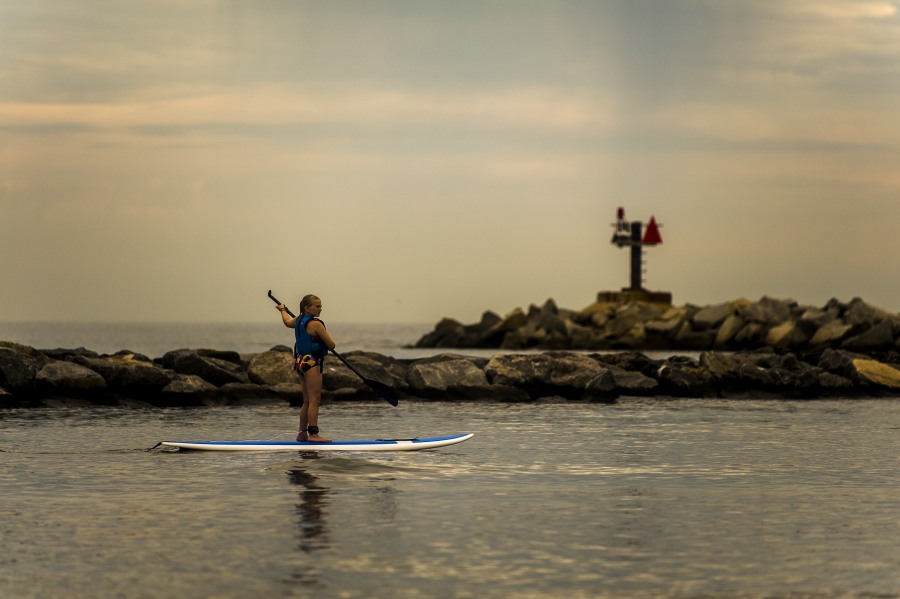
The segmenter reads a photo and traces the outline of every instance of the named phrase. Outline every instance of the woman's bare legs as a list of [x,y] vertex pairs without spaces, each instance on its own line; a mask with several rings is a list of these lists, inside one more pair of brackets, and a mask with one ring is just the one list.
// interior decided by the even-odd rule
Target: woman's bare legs
[[330,442],[330,440],[317,434],[308,434],[307,429],[311,426],[317,427],[319,408],[321,400],[322,382],[322,372],[321,367],[315,367],[300,376],[303,396],[303,404],[300,411],[299,433],[297,439],[301,441]]
[[302,374],[298,372],[302,394],[302,403],[300,411],[299,433],[296,438],[297,441],[304,441],[308,440],[308,435],[307,431],[308,423],[308,411],[309,401],[308,399],[309,393],[307,389],[306,379]]

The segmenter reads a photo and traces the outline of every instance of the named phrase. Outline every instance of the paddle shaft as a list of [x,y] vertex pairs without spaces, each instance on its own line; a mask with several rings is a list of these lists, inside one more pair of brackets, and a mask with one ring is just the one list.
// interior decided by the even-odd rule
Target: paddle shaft
[[[392,389],[383,383],[369,379],[364,376],[358,371],[341,355],[333,349],[328,350],[334,355],[366,384],[376,392],[383,399],[395,407],[398,403],[396,397]],[[283,303],[274,296],[269,289],[268,296],[275,304],[283,305]],[[286,305],[285,310],[290,317],[297,318]]]
[[[279,300],[273,295],[271,290],[269,290],[268,293],[268,297],[274,302],[279,305],[283,303]],[[290,317],[295,318],[295,316],[291,310],[285,306],[285,310]]]

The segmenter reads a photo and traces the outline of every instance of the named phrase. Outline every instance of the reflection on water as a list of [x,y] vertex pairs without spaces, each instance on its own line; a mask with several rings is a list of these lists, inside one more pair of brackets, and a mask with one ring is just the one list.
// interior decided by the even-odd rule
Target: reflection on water
[[[318,477],[299,465],[287,471],[288,482],[299,487],[298,500],[294,509],[297,517],[298,539],[297,547],[305,556],[300,567],[291,577],[292,583],[300,584],[306,587],[321,586],[321,578],[315,553],[328,547],[327,507],[329,503],[329,493]],[[306,460],[318,459],[318,454],[311,453],[303,455]]]
[[296,597],[626,597],[898,597],[900,585],[900,405],[899,401],[754,402],[625,400],[616,405],[461,405],[405,402],[398,410],[367,403],[327,406],[328,428],[343,436],[409,436],[475,431],[473,441],[440,450],[390,454],[262,454],[142,451],[163,438],[246,438],[248,431],[277,431],[295,420],[295,410],[273,406],[192,410],[0,410],[0,597]]
[[298,516],[299,540],[299,549],[305,553],[309,553],[328,546],[326,517],[329,500],[327,489],[319,483],[319,478],[300,468],[288,471],[288,478],[291,483],[302,487],[298,494],[300,498],[295,510]]
[[[358,551],[357,556],[364,560],[364,547],[369,543],[367,529],[382,526],[393,526],[397,511],[397,496],[392,482],[403,475],[403,468],[392,464],[389,457],[361,454],[354,456],[310,453],[303,453],[288,465],[286,472],[288,483],[299,487],[295,508],[297,535],[297,549],[304,555],[302,567],[291,575],[291,581],[308,586],[323,586],[323,567],[320,562],[333,552]],[[353,531],[353,539],[350,543],[332,538],[330,522],[335,517],[331,512],[333,502],[338,501],[337,509],[343,513],[348,496],[353,498],[351,514],[341,516],[342,537],[346,537],[348,531]]]

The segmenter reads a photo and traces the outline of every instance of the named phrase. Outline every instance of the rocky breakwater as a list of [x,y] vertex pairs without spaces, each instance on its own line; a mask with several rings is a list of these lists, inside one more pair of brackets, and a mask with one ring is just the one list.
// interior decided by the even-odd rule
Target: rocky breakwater
[[[698,358],[683,356],[654,359],[640,352],[583,353],[556,351],[537,353],[501,353],[488,358],[449,353],[416,360],[403,360],[368,352],[350,352],[344,356],[366,377],[393,387],[403,399],[526,402],[539,400],[613,402],[620,396],[750,398],[900,397],[900,354],[892,351],[873,356],[828,348],[820,352],[780,353],[770,350],[747,352],[701,352]],[[297,405],[301,392],[294,374],[290,349],[283,347],[252,355],[210,350],[175,350],[155,360],[127,351],[102,356],[88,350],[42,350],[0,341],[0,407],[29,407],[71,405],[192,406],[279,402]],[[341,362],[326,361],[324,401],[377,400],[377,396]]]
[[143,355],[124,350],[113,355],[102,355],[84,348],[43,350],[0,340],[0,407],[69,404],[185,406],[268,401],[272,400],[289,401],[299,394],[299,384],[287,375],[276,378],[272,372],[275,360],[290,374],[292,361],[289,350],[248,356],[229,351],[183,349],[170,352],[155,360]]
[[575,350],[727,350],[731,351],[769,349],[779,352],[821,351],[827,348],[863,353],[900,350],[900,316],[870,305],[858,298],[846,303],[833,299],[821,307],[803,306],[793,300],[764,297],[757,301],[742,299],[706,306],[687,305],[681,306],[649,302],[597,302],[579,311],[560,309],[551,298],[540,307],[533,305],[526,311],[518,307],[503,317],[491,312],[485,312],[480,322],[467,325],[446,317],[416,343],[417,347],[444,348],[552,349]]

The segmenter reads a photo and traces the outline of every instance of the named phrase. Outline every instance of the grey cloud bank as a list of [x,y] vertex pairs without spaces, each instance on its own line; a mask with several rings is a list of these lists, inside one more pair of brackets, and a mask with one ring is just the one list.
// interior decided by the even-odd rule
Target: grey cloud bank
[[630,217],[662,221],[664,244],[649,254],[648,286],[672,291],[680,301],[709,305],[733,297],[793,297],[802,303],[822,304],[832,297],[859,297],[891,311],[899,310],[900,285],[891,268],[900,256],[900,112],[900,19],[897,2],[796,2],[783,3],[658,2],[266,3],[203,2],[65,3],[4,3],[0,10],[0,320],[260,321],[271,316],[261,296],[269,287],[290,298],[313,290],[325,300],[327,316],[347,321],[428,322],[446,315],[471,322],[486,308],[500,311],[550,295],[567,306],[587,306],[598,290],[618,288],[628,280],[626,259],[607,243],[616,206],[626,206]]

